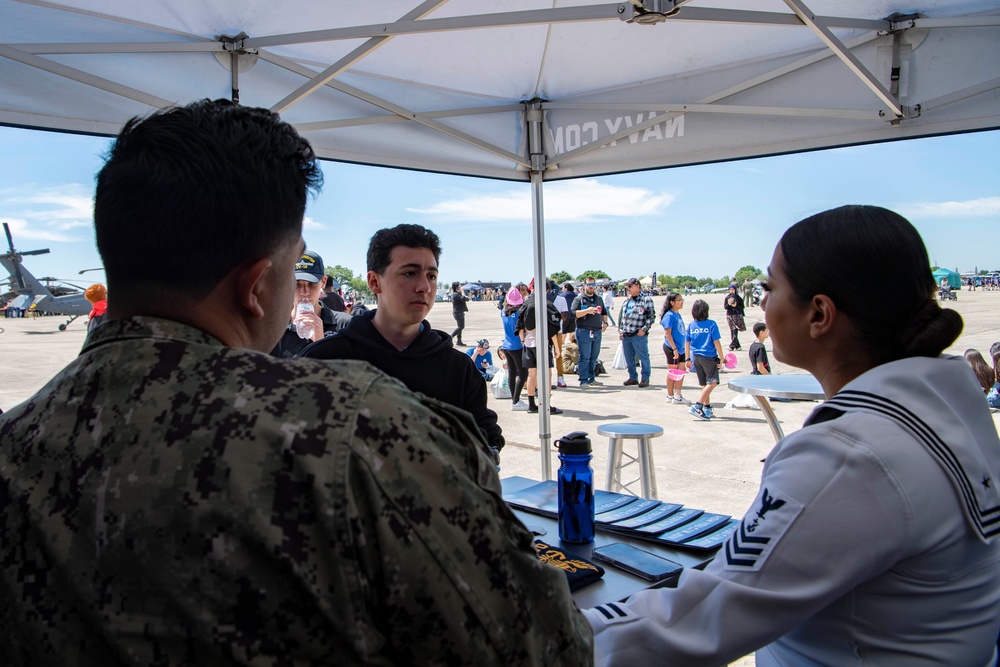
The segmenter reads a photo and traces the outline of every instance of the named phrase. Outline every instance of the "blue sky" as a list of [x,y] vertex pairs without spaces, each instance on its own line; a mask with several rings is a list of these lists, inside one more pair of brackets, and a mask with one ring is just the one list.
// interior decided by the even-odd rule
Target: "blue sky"
[[[617,278],[658,273],[719,277],[748,264],[764,269],[783,230],[806,215],[846,203],[878,204],[902,213],[921,231],[933,263],[962,271],[1000,266],[1000,131],[994,131],[555,183],[545,187],[547,273],[562,269],[574,275],[598,268]],[[307,243],[327,260],[363,272],[368,240],[375,229],[414,221],[435,230],[442,239],[441,281],[526,281],[532,274],[530,189],[529,185],[323,162],[326,184],[321,195],[309,204],[304,232]],[[32,273],[88,283],[104,279],[98,271],[79,276],[77,271],[100,266],[91,228],[91,202],[94,178],[109,139],[0,127],[0,220],[10,222],[17,249],[51,248],[51,254],[26,258],[25,264]]]

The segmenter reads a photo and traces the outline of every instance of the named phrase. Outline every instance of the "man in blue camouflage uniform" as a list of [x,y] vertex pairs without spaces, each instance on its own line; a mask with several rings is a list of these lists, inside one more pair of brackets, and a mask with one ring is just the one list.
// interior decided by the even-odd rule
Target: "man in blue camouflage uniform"
[[0,665],[578,665],[591,663],[591,632],[574,606],[563,573],[536,560],[530,536],[500,499],[499,481],[475,423],[467,413],[419,395],[365,363],[277,359],[266,354],[282,334],[293,302],[294,266],[302,253],[301,226],[307,194],[322,178],[310,146],[274,114],[221,101],[205,101],[126,124],[98,178],[94,215],[97,241],[114,298],[106,321],[75,360],[36,395],[0,419]]

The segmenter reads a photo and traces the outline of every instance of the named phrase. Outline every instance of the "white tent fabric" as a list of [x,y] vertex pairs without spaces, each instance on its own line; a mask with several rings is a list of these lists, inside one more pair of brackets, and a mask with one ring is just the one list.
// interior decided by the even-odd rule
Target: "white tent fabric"
[[[235,83],[242,103],[276,109],[306,135],[323,158],[512,180],[530,180],[524,101],[538,100],[543,113],[544,181],[962,131],[1000,127],[1000,7],[995,0],[757,0],[643,0],[662,14],[644,13],[631,2],[603,3],[596,0],[426,0],[316,2],[309,0],[176,0],[142,4],[129,0],[0,0],[0,123],[113,135],[127,118],[170,104],[232,95],[231,59],[241,63]],[[666,19],[655,25],[639,24],[650,17]]]
[[[0,124],[114,136],[127,118],[201,98],[233,97],[243,104],[272,108],[299,129],[323,159],[531,182],[536,284],[544,284],[543,181],[691,164],[1000,127],[1000,2],[989,0],[633,0],[613,3],[596,0],[398,0],[389,3],[366,0],[173,0],[157,3],[128,0],[0,0]],[[539,413],[543,477],[550,477],[548,412]],[[905,165],[886,165],[887,187],[905,187]],[[541,405],[548,405],[548,383],[541,383]],[[539,347],[539,366],[547,367],[547,349]],[[539,313],[544,310],[542,290],[535,296]]]

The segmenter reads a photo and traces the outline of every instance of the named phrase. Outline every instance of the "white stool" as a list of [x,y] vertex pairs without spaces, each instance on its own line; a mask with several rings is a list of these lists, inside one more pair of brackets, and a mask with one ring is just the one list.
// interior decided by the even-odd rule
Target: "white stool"
[[[664,434],[663,428],[655,425],[639,423],[615,423],[598,426],[597,433],[609,437],[608,466],[606,488],[610,491],[626,491],[635,494],[629,487],[639,481],[641,486],[642,497],[655,499],[658,497],[651,445],[651,440]],[[626,483],[621,483],[621,470],[637,462],[639,469],[639,478]],[[637,439],[638,451],[636,456],[623,452],[623,443],[625,439]],[[622,463],[623,457],[628,460]]]

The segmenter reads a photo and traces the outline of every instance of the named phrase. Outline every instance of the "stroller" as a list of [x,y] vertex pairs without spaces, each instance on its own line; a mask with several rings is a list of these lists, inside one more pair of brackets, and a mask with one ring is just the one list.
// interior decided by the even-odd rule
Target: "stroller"
[[952,290],[951,286],[947,285],[943,285],[940,290],[940,295],[939,297],[941,301],[953,300],[957,301],[958,299],[957,295]]

